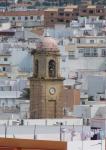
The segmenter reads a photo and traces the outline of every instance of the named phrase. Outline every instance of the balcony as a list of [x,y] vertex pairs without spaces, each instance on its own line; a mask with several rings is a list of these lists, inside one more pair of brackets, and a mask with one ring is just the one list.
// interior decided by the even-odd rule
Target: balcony
[[9,106],[3,106],[5,107],[0,107],[0,112],[5,113],[19,113],[20,112],[20,108],[15,106],[7,107]]

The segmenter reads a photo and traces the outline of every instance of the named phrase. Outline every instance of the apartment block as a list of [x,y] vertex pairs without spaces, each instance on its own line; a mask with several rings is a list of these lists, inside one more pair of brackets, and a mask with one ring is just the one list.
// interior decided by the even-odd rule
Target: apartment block
[[74,20],[78,20],[79,15],[80,16],[82,17],[97,16],[100,18],[98,19],[105,19],[106,17],[106,8],[104,6],[96,5],[98,6],[94,5],[80,5],[82,6],[74,5],[69,5],[71,6],[67,6],[62,8],[50,8],[45,10],[44,13],[44,23],[45,27],[54,27],[55,24],[64,24],[68,27],[70,23],[70,21]]
[[22,25],[23,26],[36,26],[40,25],[39,26],[41,25],[43,21],[43,15],[44,17],[43,12],[42,10],[35,10],[27,11],[21,10],[23,11],[12,11],[0,12],[0,17],[1,21],[3,19],[9,20],[7,21],[11,22],[12,25],[17,26],[18,26],[18,24]]

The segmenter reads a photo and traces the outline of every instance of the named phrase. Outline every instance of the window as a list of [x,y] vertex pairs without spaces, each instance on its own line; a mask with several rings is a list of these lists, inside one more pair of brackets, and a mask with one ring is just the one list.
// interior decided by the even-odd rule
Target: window
[[5,67],[1,68],[4,70],[2,71],[6,71],[6,68]]
[[30,16],[30,19],[33,20],[33,16]]
[[49,73],[49,77],[55,77],[56,75],[56,64],[54,60],[50,60],[48,66]]
[[84,57],[90,57],[90,48],[86,48],[85,50],[84,48]]
[[70,14],[68,13],[64,14],[67,16],[70,16]]
[[15,20],[15,17],[12,17],[12,20]]
[[66,56],[62,56],[62,62],[65,62],[66,60]]
[[64,20],[62,19],[58,19],[58,22],[64,22]]
[[1,85],[0,90],[1,91],[3,91],[3,87]]
[[93,44],[94,44],[94,40],[90,40],[90,43]]
[[101,9],[97,10],[97,13],[103,13],[103,11],[104,10]]
[[68,59],[76,58],[75,57],[75,52],[73,51],[69,51],[68,55]]
[[91,51],[91,56],[93,57],[97,57],[98,55],[98,53],[97,48],[92,48]]
[[25,20],[28,20],[28,18],[29,17],[25,16]]
[[96,53],[97,51],[96,47],[95,49],[94,47],[93,52]]
[[5,105],[5,104],[2,100],[2,107],[6,106]]
[[102,55],[103,57],[106,56],[106,49],[102,49]]
[[12,105],[15,105],[15,99],[12,99]]
[[5,58],[4,57],[4,61],[7,61],[9,59]]
[[70,20],[66,20],[66,27],[70,27]]
[[83,10],[83,13],[86,13],[86,10]]
[[90,33],[89,32],[85,30],[84,33],[84,35],[88,35],[89,37]]
[[103,44],[105,42],[103,40],[99,40],[101,41],[99,42]]
[[38,60],[35,60],[35,77],[39,76],[38,75]]
[[94,11],[93,10],[89,10],[89,13],[92,14],[93,14]]
[[83,53],[84,51],[84,49],[79,49],[79,53]]
[[79,16],[79,13],[74,14],[77,16]]
[[64,13],[59,13],[60,16],[64,16]]
[[8,103],[8,99],[5,99],[5,104],[7,107]]
[[9,20],[9,17],[5,17],[6,20]]
[[57,44],[62,45],[63,45],[63,40],[60,40],[62,41],[58,41],[60,42]]
[[86,48],[84,51],[84,57],[97,57],[98,55],[98,53],[97,48]]
[[102,20],[104,19],[104,16],[99,16],[99,19]]
[[42,18],[39,16],[37,16],[37,20],[40,20]]
[[77,41],[77,43],[80,43],[80,38],[78,38]]
[[53,14],[55,13],[51,13],[51,16],[55,15]]
[[18,16],[18,20],[21,20],[21,16]]

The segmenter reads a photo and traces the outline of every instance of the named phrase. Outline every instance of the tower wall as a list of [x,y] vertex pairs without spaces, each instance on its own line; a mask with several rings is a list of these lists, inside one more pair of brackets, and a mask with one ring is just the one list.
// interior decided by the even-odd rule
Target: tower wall
[[60,54],[56,43],[54,39],[47,37],[45,37],[43,42],[41,42],[39,46],[35,51],[33,54],[33,75],[30,79],[30,118],[60,118],[64,116],[63,112],[64,105],[62,97],[63,85],[63,81],[65,79],[60,76]]

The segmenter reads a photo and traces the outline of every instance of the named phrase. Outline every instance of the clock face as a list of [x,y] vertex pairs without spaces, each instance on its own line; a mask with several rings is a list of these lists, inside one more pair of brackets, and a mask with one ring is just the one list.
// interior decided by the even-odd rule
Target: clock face
[[54,95],[56,91],[57,90],[53,87],[52,86],[49,90],[49,93],[52,95]]

